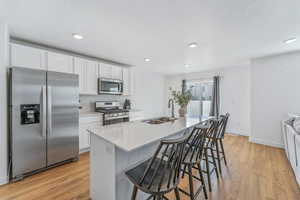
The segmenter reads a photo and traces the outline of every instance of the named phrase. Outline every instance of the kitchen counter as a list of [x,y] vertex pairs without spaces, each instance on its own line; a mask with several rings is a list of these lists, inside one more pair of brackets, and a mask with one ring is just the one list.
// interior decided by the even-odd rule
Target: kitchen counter
[[[142,121],[136,121],[104,126],[97,126],[87,129],[91,134],[90,165],[90,197],[94,200],[130,200],[133,185],[127,178],[124,172],[129,168],[144,160],[149,159],[154,153],[161,139],[179,137],[188,129],[192,128],[201,122],[208,120],[210,118],[180,118],[173,122],[168,122],[160,124],[149,124]],[[138,193],[137,199],[146,199],[148,195],[140,191]]]
[[79,116],[80,118],[85,117],[97,117],[102,116],[102,114],[98,112],[94,112],[90,111],[91,112],[79,112]]
[[145,122],[141,121],[137,121],[122,123],[106,126],[96,126],[88,130],[89,132],[98,136],[110,143],[121,149],[125,151],[131,151],[138,148],[150,143],[172,135],[173,134],[180,132],[197,124],[204,121],[209,119],[207,116],[202,118],[180,118],[172,122],[168,122],[160,124],[149,124]]
[[138,109],[130,109],[129,112],[140,112],[144,110]]

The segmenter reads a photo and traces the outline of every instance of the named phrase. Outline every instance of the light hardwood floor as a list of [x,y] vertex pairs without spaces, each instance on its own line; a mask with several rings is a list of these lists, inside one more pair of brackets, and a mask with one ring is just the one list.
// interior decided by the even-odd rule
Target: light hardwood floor
[[[223,175],[219,180],[213,177],[213,192],[209,194],[209,199],[214,200],[300,200],[300,190],[296,183],[293,173],[282,149],[249,143],[247,137],[227,135],[225,139],[225,150],[227,154],[228,162],[228,168],[223,167]],[[0,200],[84,200],[89,199],[89,154],[85,153],[80,156],[80,160],[77,162],[58,167],[42,173],[29,177],[22,181],[16,183],[5,185],[0,187]],[[180,185],[187,190],[187,180],[185,178]],[[182,194],[182,200],[188,200],[188,198]],[[172,193],[168,195],[173,200]],[[204,199],[203,195],[197,199]]]

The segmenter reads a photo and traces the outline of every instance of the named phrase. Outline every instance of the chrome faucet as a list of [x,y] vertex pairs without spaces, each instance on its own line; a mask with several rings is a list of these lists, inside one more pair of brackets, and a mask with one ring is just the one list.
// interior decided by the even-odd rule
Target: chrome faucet
[[168,104],[168,108],[170,108],[171,107],[171,103],[172,105],[172,118],[175,118],[174,109],[174,100],[173,99],[169,99]]

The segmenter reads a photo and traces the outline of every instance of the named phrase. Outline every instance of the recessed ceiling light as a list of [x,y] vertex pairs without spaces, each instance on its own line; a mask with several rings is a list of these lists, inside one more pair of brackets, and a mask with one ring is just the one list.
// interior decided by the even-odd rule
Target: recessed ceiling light
[[152,60],[149,58],[145,58],[145,60],[144,58],[145,62],[150,62]]
[[83,36],[76,33],[74,33],[72,34],[73,38],[80,40],[83,39]]
[[191,43],[187,45],[191,48],[194,48],[198,46],[199,45],[195,42]]
[[191,66],[188,64],[183,65],[187,68],[189,68]]
[[284,41],[284,43],[289,44],[294,42],[297,41],[297,38],[293,37],[293,38],[288,39]]

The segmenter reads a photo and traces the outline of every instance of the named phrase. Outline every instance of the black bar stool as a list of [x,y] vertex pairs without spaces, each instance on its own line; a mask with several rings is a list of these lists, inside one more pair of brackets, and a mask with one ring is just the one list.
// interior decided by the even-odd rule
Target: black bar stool
[[130,181],[134,184],[134,187],[131,200],[135,200],[138,189],[151,195],[148,199],[152,198],[155,200],[160,200],[167,199],[164,195],[170,191],[174,190],[176,196],[176,200],[180,199],[177,185],[178,186],[180,178],[180,171],[182,163],[183,157],[183,153],[186,143],[191,135],[184,135],[182,138],[176,139],[162,140],[159,145],[152,158],[125,172]]
[[206,140],[204,148],[204,155],[202,159],[204,161],[205,165],[205,170],[203,170],[201,171],[207,175],[207,179],[210,193],[212,191],[211,182],[211,175],[214,173],[216,173],[217,178],[219,178],[218,170],[214,153],[213,148],[214,144],[215,146],[216,139],[218,132],[217,133],[218,124],[218,120],[216,119],[212,119],[208,121],[207,125],[209,126],[206,136]]
[[[190,197],[191,200],[195,200],[202,190],[203,190],[205,198],[206,199],[208,198],[204,180],[200,164],[204,150],[204,146],[206,141],[208,126],[198,126],[193,129],[188,140],[184,151],[183,158],[183,178],[185,174],[187,174],[189,179],[189,192],[187,192],[179,187],[179,191]],[[194,193],[194,186],[193,179],[199,180],[200,184],[200,185],[198,189]],[[192,170],[194,168],[198,169],[199,177],[193,175]]]
[[224,147],[223,145],[223,141],[226,130],[228,120],[230,115],[228,114],[230,113],[226,113],[226,115],[221,115],[220,118],[218,128],[218,134],[216,138],[215,144],[213,148],[213,151],[217,153],[215,160],[216,158],[218,162],[218,166],[220,174],[222,174],[222,170],[221,161],[224,160],[225,167],[227,164]]

